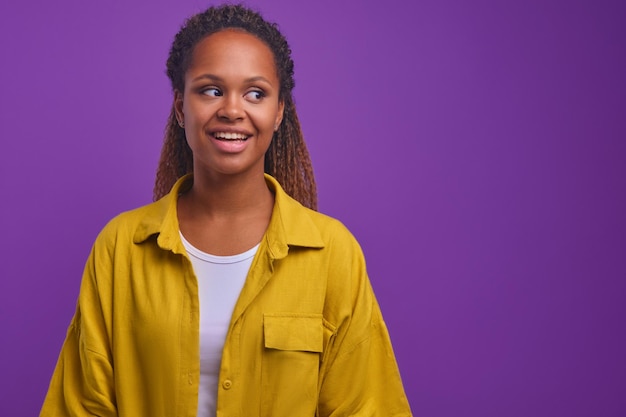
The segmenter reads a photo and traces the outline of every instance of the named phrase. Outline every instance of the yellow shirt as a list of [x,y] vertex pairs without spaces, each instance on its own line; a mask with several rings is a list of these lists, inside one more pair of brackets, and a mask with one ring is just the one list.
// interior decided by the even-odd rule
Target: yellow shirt
[[[223,351],[217,405],[217,417],[411,416],[386,328],[367,276],[363,255],[357,242],[340,222],[304,207],[287,195],[272,177],[266,176],[267,184],[275,194],[275,204],[270,222],[234,309]],[[192,182],[189,176],[178,181],[171,193],[156,203],[119,215],[106,226],[97,238],[85,268],[76,313],[71,323],[40,416],[192,417],[196,415],[199,377],[199,311],[197,281],[180,238],[176,209],[177,195]]]

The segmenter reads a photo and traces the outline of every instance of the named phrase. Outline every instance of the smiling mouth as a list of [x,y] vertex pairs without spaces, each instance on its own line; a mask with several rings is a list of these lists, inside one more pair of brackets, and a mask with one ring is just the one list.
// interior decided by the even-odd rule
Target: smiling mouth
[[215,139],[225,141],[244,141],[246,140],[251,136],[247,135],[238,133],[224,132],[216,132],[211,135],[215,138]]

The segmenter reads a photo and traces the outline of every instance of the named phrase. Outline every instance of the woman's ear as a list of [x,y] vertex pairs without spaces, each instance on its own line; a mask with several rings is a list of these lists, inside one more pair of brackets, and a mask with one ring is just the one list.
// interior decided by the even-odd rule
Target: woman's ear
[[274,126],[274,131],[277,131],[283,119],[284,113],[284,109],[285,105],[283,100],[279,101],[277,117],[276,118]]
[[184,124],[183,101],[183,95],[180,91],[176,90],[174,92],[174,108],[179,126],[184,129]]

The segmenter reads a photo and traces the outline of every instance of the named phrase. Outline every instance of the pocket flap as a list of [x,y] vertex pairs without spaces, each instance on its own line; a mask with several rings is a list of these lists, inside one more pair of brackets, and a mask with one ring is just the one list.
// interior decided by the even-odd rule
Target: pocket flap
[[272,349],[315,352],[322,352],[323,348],[323,318],[321,314],[276,313],[264,314],[264,329],[265,347]]

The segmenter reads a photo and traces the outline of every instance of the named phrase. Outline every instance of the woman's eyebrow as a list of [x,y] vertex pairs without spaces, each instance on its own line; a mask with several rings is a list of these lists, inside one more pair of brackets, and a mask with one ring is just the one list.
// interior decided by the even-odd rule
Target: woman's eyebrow
[[[223,78],[213,74],[202,74],[192,79],[192,83],[201,80],[206,79],[214,81],[222,82]],[[271,85],[273,84],[265,77],[258,75],[260,76],[255,76],[245,79],[244,82],[249,83],[257,82],[258,81],[262,81]]]
[[271,85],[272,83],[266,78],[262,76],[254,76],[256,77],[252,77],[245,80],[246,83],[250,83],[254,82],[261,81],[265,82]]
[[203,74],[199,76],[198,76],[193,79],[192,78],[192,82],[198,81],[203,79],[207,79],[217,81],[223,81],[222,78],[216,75],[212,74]]

